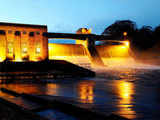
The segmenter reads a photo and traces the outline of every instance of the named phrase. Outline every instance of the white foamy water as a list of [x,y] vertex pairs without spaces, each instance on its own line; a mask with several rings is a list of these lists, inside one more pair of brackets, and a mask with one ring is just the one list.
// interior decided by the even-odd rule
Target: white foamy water
[[153,69],[157,70],[155,69],[160,69],[160,66],[155,65],[151,64],[145,64],[141,62],[137,62],[134,58],[130,57],[122,58],[118,58],[114,57],[116,58],[102,58],[103,62],[104,60],[105,66],[99,69],[119,69],[126,68],[141,69]]

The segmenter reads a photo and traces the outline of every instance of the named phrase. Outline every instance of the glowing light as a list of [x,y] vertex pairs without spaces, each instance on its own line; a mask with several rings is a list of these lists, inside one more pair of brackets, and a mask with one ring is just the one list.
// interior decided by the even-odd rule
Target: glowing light
[[133,107],[132,100],[132,96],[134,93],[134,88],[133,83],[128,82],[124,81],[120,81],[116,82],[118,94],[119,95],[121,99],[119,101],[118,105],[119,111],[117,111],[118,113],[119,114],[129,119],[134,119],[136,115],[136,112],[131,108]]
[[82,82],[79,86],[79,90],[80,98],[82,101],[80,102],[87,103],[93,103],[94,97],[94,90],[93,92],[94,83],[86,82]]
[[109,53],[110,57],[123,57],[128,56],[128,47],[125,45],[118,45],[114,46],[111,46],[110,49],[109,47],[107,52]]
[[3,62],[4,60],[4,59],[0,57],[0,62]]
[[13,53],[13,43],[9,42],[8,45],[8,53],[11,54]]
[[86,33],[86,29],[84,28],[82,28],[82,34],[85,34]]
[[19,56],[18,53],[16,57],[15,55],[15,60],[13,61],[20,62],[22,61],[21,54]]
[[0,60],[1,62],[5,60],[6,58],[6,37],[4,35],[0,35],[1,40],[0,41]]
[[92,33],[92,29],[91,28],[88,30],[88,34],[91,34]]
[[83,34],[91,34],[92,30],[90,29],[82,28],[80,33]]
[[72,45],[58,44],[49,43],[49,59],[55,58],[56,59],[60,59],[58,58],[62,59],[66,59],[73,56],[85,56],[85,54],[84,47],[81,45]]
[[57,84],[55,84],[51,83],[53,84],[48,84],[46,85],[47,89],[46,88],[46,93],[50,95],[56,95],[58,91],[59,87]]
[[8,48],[8,53],[12,54],[13,52],[13,48]]
[[16,62],[20,62],[24,61],[20,58],[16,58],[16,59],[12,61]]
[[23,48],[23,53],[27,53],[27,48]]
[[124,44],[129,47],[130,44],[129,41],[124,41]]
[[126,46],[123,46],[120,48],[125,49],[126,49]]
[[40,48],[36,48],[36,53],[40,53]]
[[34,58],[33,57],[30,61],[36,62],[39,61],[38,59]]
[[125,82],[121,82],[119,86],[121,87],[119,87],[120,91],[120,96],[124,99],[129,99],[127,100],[131,99],[132,89],[131,83]]
[[128,33],[127,32],[123,32],[123,36],[127,36]]

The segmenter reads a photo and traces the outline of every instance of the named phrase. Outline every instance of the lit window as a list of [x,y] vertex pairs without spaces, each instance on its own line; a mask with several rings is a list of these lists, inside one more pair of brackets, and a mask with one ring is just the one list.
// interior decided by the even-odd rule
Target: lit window
[[22,43],[22,53],[27,53],[27,43]]
[[10,41],[8,44],[8,51],[7,52],[11,54],[12,52],[13,54],[13,45]]
[[8,53],[12,54],[13,52],[13,48],[8,48]]
[[23,48],[22,52],[25,53],[27,53],[27,48]]
[[38,48],[40,47],[36,48],[36,53],[39,54],[40,52],[40,48]]

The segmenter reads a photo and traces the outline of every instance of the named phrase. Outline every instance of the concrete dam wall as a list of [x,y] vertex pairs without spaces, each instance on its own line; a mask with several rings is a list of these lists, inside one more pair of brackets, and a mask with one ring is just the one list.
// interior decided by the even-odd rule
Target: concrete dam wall
[[[78,65],[89,68],[90,67],[92,66],[92,62],[89,56],[88,56],[86,48],[83,45],[79,44],[61,44],[49,43],[49,59],[54,60],[54,59],[59,60],[65,60]],[[96,49],[100,57],[104,63],[105,65],[112,64],[120,64],[126,60],[126,59],[130,58],[129,52],[129,48],[123,44],[115,45],[109,44],[111,45],[98,45],[97,44]]]
[[89,68],[91,66],[91,62],[89,58],[83,45],[77,44],[59,44],[49,43],[49,59],[52,60],[65,60],[72,63],[79,65],[83,67]]

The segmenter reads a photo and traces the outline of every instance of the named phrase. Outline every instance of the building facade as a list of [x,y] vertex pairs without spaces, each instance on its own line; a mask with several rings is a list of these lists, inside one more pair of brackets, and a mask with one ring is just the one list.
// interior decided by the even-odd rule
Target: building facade
[[4,23],[0,22],[0,61],[8,60],[17,61],[37,61],[44,60],[48,58],[48,38],[43,35],[43,33],[47,32],[47,26],[43,25],[38,25],[22,24],[8,23]]

